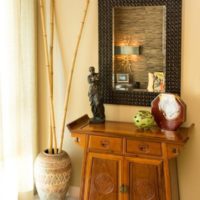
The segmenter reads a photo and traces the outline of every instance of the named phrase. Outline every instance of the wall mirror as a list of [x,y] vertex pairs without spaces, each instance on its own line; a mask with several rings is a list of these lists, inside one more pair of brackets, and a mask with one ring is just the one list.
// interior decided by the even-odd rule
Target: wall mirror
[[130,105],[149,106],[152,100],[161,92],[167,92],[180,94],[180,80],[181,58],[181,0],[99,0],[98,6],[99,8],[99,66],[101,83],[104,100],[104,103]]

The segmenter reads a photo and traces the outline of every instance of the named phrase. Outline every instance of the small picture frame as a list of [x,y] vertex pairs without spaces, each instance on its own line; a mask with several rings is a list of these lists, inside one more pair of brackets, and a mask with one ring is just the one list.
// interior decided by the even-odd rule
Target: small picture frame
[[164,73],[162,72],[154,72],[153,74],[154,78],[153,83],[153,91],[156,92],[164,92],[165,90],[165,80]]
[[116,75],[116,79],[117,83],[129,83],[129,74],[127,73],[119,73],[117,74]]

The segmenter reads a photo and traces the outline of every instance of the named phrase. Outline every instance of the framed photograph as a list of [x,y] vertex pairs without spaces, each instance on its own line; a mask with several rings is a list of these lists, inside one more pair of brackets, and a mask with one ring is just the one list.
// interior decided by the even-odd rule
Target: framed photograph
[[119,73],[117,74],[116,75],[116,79],[117,83],[129,83],[129,74],[127,73]]
[[165,92],[165,80],[164,73],[162,72],[154,72],[153,74],[154,78],[153,83],[153,91],[156,92]]

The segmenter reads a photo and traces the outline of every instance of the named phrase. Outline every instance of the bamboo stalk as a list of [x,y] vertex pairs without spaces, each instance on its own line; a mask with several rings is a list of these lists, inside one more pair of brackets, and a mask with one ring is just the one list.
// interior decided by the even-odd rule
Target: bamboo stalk
[[72,79],[75,67],[77,55],[80,43],[85,22],[87,14],[90,1],[91,0],[87,0],[83,18],[81,25],[81,26],[77,42],[73,59],[72,66],[69,78],[65,95],[64,113],[63,116],[62,124],[61,135],[61,139],[60,144],[59,153],[62,151],[63,143],[64,136],[65,124],[68,108],[69,100],[71,89]]
[[51,76],[50,65],[48,49],[47,38],[47,36],[45,24],[44,8],[44,4],[43,0],[39,0],[40,10],[41,17],[42,29],[43,35],[43,39],[45,54],[45,62],[47,69],[47,77],[49,89],[49,93],[50,93],[49,97],[50,109],[51,121],[53,134],[55,145],[55,152],[53,153],[57,153],[57,143],[56,132],[55,121],[54,108],[52,92],[51,87]]
[[53,131],[52,122],[51,124],[52,119],[51,118],[52,118],[50,114],[50,130],[49,144],[49,153],[52,154],[53,153],[52,148],[53,150]]
[[[50,14],[51,12],[50,19],[50,63],[51,79],[51,93],[54,100],[54,92],[53,87],[54,83],[53,72],[53,52],[54,36],[54,21],[55,9],[54,11],[55,7],[55,3],[54,0],[51,0],[50,3]],[[49,145],[50,149],[50,153],[52,153],[52,149],[55,145],[55,141],[54,140],[54,145],[53,144],[53,126],[51,120],[52,122],[52,117],[50,114],[50,134],[49,141],[50,139]],[[56,145],[57,147],[57,144]]]

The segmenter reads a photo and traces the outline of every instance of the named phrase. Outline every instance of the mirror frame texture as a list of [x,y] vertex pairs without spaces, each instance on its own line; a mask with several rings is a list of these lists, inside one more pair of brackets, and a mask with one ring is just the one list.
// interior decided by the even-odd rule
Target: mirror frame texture
[[109,104],[137,105],[140,106],[150,106],[152,101],[159,93],[154,92],[142,91],[122,91],[114,90],[112,86],[112,77],[113,47],[113,9],[117,7],[140,6],[166,6],[166,53],[165,86],[165,93],[171,93],[180,94],[181,72],[181,26],[182,4],[182,0],[98,0],[99,26],[99,69],[100,75],[101,87],[103,94],[104,103]]

